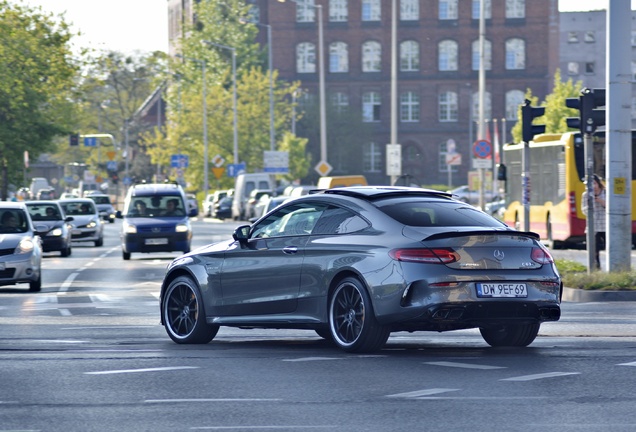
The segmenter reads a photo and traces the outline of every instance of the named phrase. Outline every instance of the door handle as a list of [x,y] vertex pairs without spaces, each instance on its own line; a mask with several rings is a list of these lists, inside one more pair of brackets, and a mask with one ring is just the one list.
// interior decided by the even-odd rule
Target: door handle
[[283,249],[283,253],[288,254],[293,254],[297,253],[298,249],[296,246],[288,246],[284,248]]

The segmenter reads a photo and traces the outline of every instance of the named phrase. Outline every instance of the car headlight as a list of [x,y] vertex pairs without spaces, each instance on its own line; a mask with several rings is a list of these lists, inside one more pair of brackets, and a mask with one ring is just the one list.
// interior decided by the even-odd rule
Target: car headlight
[[61,236],[62,234],[62,229],[60,228],[55,228],[46,235],[49,236]]
[[97,226],[97,223],[93,220],[87,224],[86,227],[89,228],[93,228]]
[[137,233],[137,229],[135,225],[126,223],[124,223],[123,230],[125,234],[135,234]]
[[186,224],[177,224],[176,227],[176,232],[188,232],[189,230],[189,226]]
[[32,238],[25,238],[20,241],[20,242],[16,248],[15,251],[16,254],[24,254],[31,253],[33,250],[35,246]]

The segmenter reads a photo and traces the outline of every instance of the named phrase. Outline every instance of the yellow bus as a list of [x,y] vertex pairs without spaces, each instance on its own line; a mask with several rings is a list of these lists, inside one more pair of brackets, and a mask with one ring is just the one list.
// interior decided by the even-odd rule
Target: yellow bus
[[[544,134],[535,136],[535,140],[529,144],[530,172],[530,219],[529,228],[540,235],[541,239],[554,248],[573,246],[585,242],[586,219],[581,210],[581,198],[585,188],[585,153],[582,135],[576,131],[562,134]],[[506,224],[521,230],[524,226],[523,188],[521,183],[523,143],[505,145],[503,149],[503,170],[500,169],[499,180],[505,180],[506,192],[506,208],[503,219]],[[606,174],[606,143],[604,130],[595,133],[593,138],[594,170],[595,174],[604,179]],[[635,156],[636,134],[632,133],[632,243],[634,244],[636,229],[636,223],[634,219],[636,215],[636,171]]]

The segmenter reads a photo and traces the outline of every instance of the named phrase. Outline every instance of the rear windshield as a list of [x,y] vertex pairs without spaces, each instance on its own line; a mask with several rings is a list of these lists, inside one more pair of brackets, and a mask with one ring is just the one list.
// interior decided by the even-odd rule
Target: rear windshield
[[88,215],[92,215],[96,213],[95,207],[92,202],[86,202],[83,201],[79,202],[70,202],[60,203],[66,215],[75,216]]
[[418,227],[426,227],[430,226],[439,227],[455,227],[464,226],[493,227],[497,228],[506,227],[504,223],[495,218],[488,215],[467,204],[451,201],[437,202],[413,199],[406,200],[402,199],[392,199],[375,202],[379,209],[397,221],[406,225]]

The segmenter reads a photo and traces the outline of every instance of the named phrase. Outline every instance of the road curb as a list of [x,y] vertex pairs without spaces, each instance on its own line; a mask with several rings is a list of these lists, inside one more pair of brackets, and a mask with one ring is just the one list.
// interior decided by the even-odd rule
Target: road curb
[[577,289],[564,287],[562,299],[563,301],[574,302],[596,302],[619,301],[636,301],[636,291],[610,291]]

